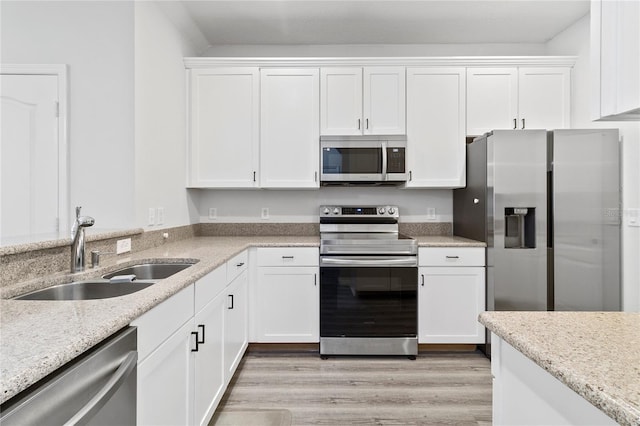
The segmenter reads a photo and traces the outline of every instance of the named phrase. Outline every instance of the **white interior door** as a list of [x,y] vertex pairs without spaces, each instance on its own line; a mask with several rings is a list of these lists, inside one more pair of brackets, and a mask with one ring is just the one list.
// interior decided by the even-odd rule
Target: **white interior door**
[[59,220],[59,183],[58,162],[59,156],[58,75],[14,75],[2,74],[0,82],[1,113],[0,118],[1,137],[0,146],[0,237],[5,238],[57,232]]

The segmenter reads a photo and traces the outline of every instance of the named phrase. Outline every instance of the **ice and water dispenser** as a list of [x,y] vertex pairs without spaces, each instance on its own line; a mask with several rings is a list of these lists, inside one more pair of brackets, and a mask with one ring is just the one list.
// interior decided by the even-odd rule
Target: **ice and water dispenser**
[[505,248],[514,249],[532,249],[536,248],[535,207],[506,207],[504,212],[505,216]]

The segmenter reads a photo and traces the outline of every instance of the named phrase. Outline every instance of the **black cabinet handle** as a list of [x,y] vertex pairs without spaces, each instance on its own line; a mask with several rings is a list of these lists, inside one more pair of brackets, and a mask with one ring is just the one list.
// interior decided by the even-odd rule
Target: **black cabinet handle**
[[515,118],[513,119],[514,125],[513,129],[515,129],[513,130],[517,129],[517,119]]
[[191,352],[198,352],[199,348],[198,332],[194,331],[190,333],[192,334],[190,335],[194,335],[196,336],[195,341],[195,349],[191,349]]
[[294,256],[282,256],[282,259],[294,259]]
[[459,256],[446,256],[447,259],[459,259]]
[[232,295],[228,295],[230,298],[230,306],[227,308],[230,310],[234,309],[234,296]]
[[525,120],[523,117],[522,122],[522,129],[525,129]]
[[317,274],[314,274],[314,286],[317,286]]
[[425,278],[424,274],[421,274],[421,286],[424,286],[425,284]]
[[[205,342],[205,325],[203,324],[199,324],[198,327],[202,332],[202,338],[201,340],[197,340],[197,343],[202,344],[206,343]],[[199,332],[198,333],[199,335]]]
[[238,268],[243,266],[245,263],[243,262],[241,262],[236,265]]

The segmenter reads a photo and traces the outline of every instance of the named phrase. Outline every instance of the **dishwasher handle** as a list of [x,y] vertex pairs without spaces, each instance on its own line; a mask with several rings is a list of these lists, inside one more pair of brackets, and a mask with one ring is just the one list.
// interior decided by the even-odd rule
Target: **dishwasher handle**
[[80,425],[85,424],[94,416],[96,412],[102,408],[113,394],[119,389],[123,382],[127,379],[131,372],[137,364],[137,351],[130,351],[113,375],[107,382],[86,405],[79,410],[65,425]]

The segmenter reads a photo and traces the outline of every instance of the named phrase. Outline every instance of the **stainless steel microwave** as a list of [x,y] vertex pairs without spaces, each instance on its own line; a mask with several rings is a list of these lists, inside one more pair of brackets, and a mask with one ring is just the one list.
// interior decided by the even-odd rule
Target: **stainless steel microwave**
[[400,184],[406,182],[407,176],[405,161],[406,149],[406,136],[322,136],[320,139],[321,185],[372,184]]

